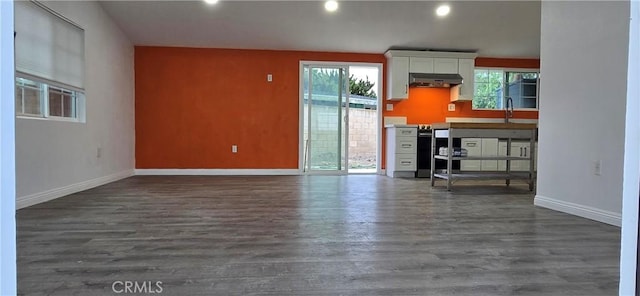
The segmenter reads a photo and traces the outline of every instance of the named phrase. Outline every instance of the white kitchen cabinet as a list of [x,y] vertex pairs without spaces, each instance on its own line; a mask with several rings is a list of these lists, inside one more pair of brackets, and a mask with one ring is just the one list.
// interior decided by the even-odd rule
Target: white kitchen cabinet
[[434,58],[434,73],[443,74],[458,74],[459,68],[459,59],[455,58]]
[[[530,142],[525,142],[513,141],[512,143],[510,156],[523,157],[530,158],[531,156]],[[511,160],[510,171],[529,171],[530,165],[530,160]],[[502,140],[499,144],[499,150],[498,152],[500,156],[507,156],[506,151],[507,143]],[[498,161],[498,171],[506,171],[506,161]],[[534,159],[536,164],[538,159]]]
[[386,75],[387,100],[401,100],[408,99],[409,95],[409,73],[460,74],[463,78],[463,85],[451,87],[451,101],[464,101],[471,100],[473,95],[473,88],[474,60],[478,54],[472,53],[444,52],[418,51],[399,50],[390,50],[385,53],[385,57],[387,58]]
[[[478,157],[482,156],[482,147],[481,149],[482,142],[482,138],[461,138],[461,148],[466,149],[467,151],[467,157]],[[480,171],[482,162],[481,160],[460,160],[460,171]]]
[[475,59],[458,59],[458,74],[463,77],[463,84],[459,86],[459,94],[457,97],[453,96],[451,97],[451,101],[472,101],[474,93],[474,79]]
[[386,175],[392,177],[413,177],[417,168],[417,127],[387,127],[386,130]]
[[434,73],[434,58],[416,57],[410,57],[409,62],[409,72],[412,73]]
[[[481,145],[481,157],[494,157],[498,156],[498,138],[482,138]],[[497,160],[481,160],[481,171],[496,171],[498,167],[498,163]]]
[[[498,154],[498,138],[464,138],[460,140],[462,148],[467,149],[467,157],[496,157]],[[460,171],[496,171],[498,167],[498,163],[497,160],[461,160],[460,167]]]
[[389,57],[387,65],[388,69],[387,76],[387,100],[402,100],[408,98],[409,84],[409,57]]

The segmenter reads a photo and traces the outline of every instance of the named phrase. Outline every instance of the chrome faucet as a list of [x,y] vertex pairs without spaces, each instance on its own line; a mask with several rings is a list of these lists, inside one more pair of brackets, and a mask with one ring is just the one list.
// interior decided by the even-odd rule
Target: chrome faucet
[[506,99],[505,114],[505,123],[508,123],[510,117],[513,117],[513,101],[511,97],[507,97]]

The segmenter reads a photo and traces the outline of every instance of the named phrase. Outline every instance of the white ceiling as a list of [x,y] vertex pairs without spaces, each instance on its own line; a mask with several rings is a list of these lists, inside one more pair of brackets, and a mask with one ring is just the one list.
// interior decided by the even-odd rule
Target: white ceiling
[[221,0],[218,4],[211,6],[201,1],[105,1],[100,3],[136,45],[293,50],[382,53],[391,48],[434,49],[477,51],[481,57],[539,57],[540,37],[540,1],[449,1],[452,9],[449,16],[442,19],[435,16],[434,9],[441,2],[427,1],[341,1],[339,11],[330,14],[324,10],[322,1],[255,1]]

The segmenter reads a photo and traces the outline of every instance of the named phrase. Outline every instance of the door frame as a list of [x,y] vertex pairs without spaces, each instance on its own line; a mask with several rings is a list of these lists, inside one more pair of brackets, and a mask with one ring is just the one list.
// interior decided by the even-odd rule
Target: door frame
[[0,261],[0,295],[15,295],[17,290],[16,253],[16,225],[15,160],[15,98],[15,93],[14,38],[14,1],[0,1],[0,92],[2,99],[0,103],[0,221],[0,252],[1,256]]
[[[303,80],[304,66],[327,66],[346,67],[347,69],[352,66],[370,67],[378,69],[378,81],[377,118],[376,131],[377,137],[376,142],[376,174],[381,175],[383,171],[381,167],[382,163],[381,154],[382,139],[383,87],[383,63],[354,62],[336,61],[324,61],[300,60],[299,65],[299,121],[299,139],[298,143],[299,149],[298,156],[298,168],[299,174],[310,174],[304,167],[304,115],[304,89]],[[313,174],[328,174],[335,175],[336,171],[330,171],[326,172],[313,172]],[[348,157],[348,143],[345,143],[347,152]],[[348,175],[348,159],[346,170]]]

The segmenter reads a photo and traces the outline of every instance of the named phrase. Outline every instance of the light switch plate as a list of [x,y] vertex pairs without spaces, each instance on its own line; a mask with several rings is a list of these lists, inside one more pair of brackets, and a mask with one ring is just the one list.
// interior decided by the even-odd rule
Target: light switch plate
[[268,74],[267,76],[267,80],[268,82],[272,82],[273,76],[272,78],[272,74]]
[[393,104],[386,104],[386,111],[393,111]]
[[455,104],[451,103],[449,104],[448,105],[448,111],[455,111]]

